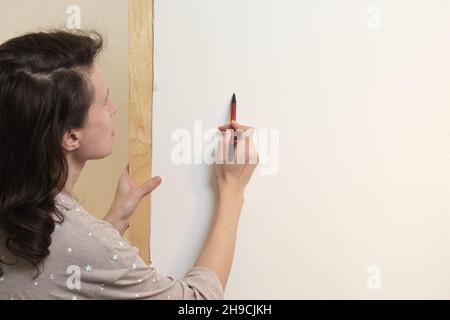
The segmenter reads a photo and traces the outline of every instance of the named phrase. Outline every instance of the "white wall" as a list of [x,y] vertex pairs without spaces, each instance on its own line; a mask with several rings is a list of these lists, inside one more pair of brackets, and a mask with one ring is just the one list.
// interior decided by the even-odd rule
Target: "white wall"
[[[152,259],[162,272],[180,277],[194,263],[206,236],[213,213],[214,197],[211,166],[205,164],[175,165],[170,153],[177,144],[170,136],[182,127],[194,134],[194,121],[200,121],[204,129],[214,128],[227,121],[230,97],[235,91],[238,98],[238,121],[273,133],[279,132],[279,151],[274,143],[268,142],[269,157],[261,153],[263,161],[248,188],[241,220],[234,264],[226,294],[226,298],[288,298],[450,298],[450,2],[446,0],[308,0],[189,0],[155,0],[155,60],[153,174],[163,176],[163,184],[152,196]],[[276,168],[277,158],[280,164],[276,174],[264,176],[264,168]]]

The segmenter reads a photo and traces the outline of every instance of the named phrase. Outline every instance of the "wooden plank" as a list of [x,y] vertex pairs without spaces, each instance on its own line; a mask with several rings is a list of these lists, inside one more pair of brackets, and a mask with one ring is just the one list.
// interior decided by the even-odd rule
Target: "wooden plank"
[[[153,0],[129,0],[129,120],[129,168],[131,177],[135,183],[139,185],[151,178],[152,139],[152,104],[153,82]],[[150,262],[150,247],[149,243],[150,233],[150,196],[146,196],[142,200],[131,218],[129,231],[128,235],[131,243],[139,248],[140,255],[145,262]]]

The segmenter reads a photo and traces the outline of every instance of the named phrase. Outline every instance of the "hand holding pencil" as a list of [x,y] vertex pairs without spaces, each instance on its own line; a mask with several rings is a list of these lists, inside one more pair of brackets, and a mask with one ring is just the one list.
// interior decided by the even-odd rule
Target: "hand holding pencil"
[[[249,181],[258,163],[259,159],[257,152],[252,139],[253,128],[239,124],[235,120],[236,112],[232,105],[232,119],[230,123],[219,127],[221,133],[219,141],[218,149],[216,149],[216,162],[214,166],[217,183],[218,196],[214,219],[207,239],[200,255],[195,264],[197,266],[207,267],[216,273],[222,284],[225,289],[228,277],[230,272],[234,254],[238,224],[244,202],[245,188]],[[227,161],[227,151],[231,148],[235,160],[231,165]],[[236,146],[234,146],[235,139],[234,132],[237,132],[236,141]]]
[[[236,189],[244,190],[250,179],[255,169],[259,162],[259,156],[256,148],[253,142],[253,136],[254,128],[249,126],[243,125],[235,121],[236,112],[234,107],[234,113],[232,102],[231,113],[231,123],[218,127],[222,134],[219,143],[218,154],[216,154],[216,158],[215,171],[219,186],[219,190],[226,186],[231,185]],[[232,162],[230,163],[228,156],[230,144],[233,142],[234,145]],[[235,94],[234,96],[232,101],[235,101]]]

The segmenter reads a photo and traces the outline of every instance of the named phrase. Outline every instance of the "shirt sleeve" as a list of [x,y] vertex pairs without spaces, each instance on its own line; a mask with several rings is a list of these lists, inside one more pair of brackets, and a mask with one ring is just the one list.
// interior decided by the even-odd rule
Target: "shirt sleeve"
[[224,290],[218,277],[211,269],[204,267],[194,267],[188,271],[182,279],[177,279],[159,274],[152,265],[148,265],[139,257],[137,248],[132,246],[108,222],[98,221],[102,226],[93,230],[91,236],[96,239],[97,255],[90,260],[93,262],[81,269],[81,286],[79,294],[89,299],[128,299],[191,300],[224,299]]

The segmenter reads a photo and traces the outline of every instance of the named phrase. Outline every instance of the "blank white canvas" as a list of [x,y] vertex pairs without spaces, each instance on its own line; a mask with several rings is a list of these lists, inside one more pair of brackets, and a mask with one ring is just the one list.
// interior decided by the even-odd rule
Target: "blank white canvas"
[[[244,208],[241,216],[234,262],[226,292],[228,299],[431,298],[450,298],[450,2],[446,0],[188,0],[155,0],[153,139],[153,175],[161,175],[164,183],[152,194],[152,260],[161,273],[181,277],[193,265],[204,243],[214,212],[213,168],[206,164],[174,164],[171,155],[176,144],[171,135],[181,129],[189,130],[194,141],[199,133],[228,122],[230,97],[236,91],[238,102],[238,121],[271,132],[278,132],[278,151],[270,154],[271,143],[246,191]],[[276,159],[280,162],[276,174],[262,174]]]

